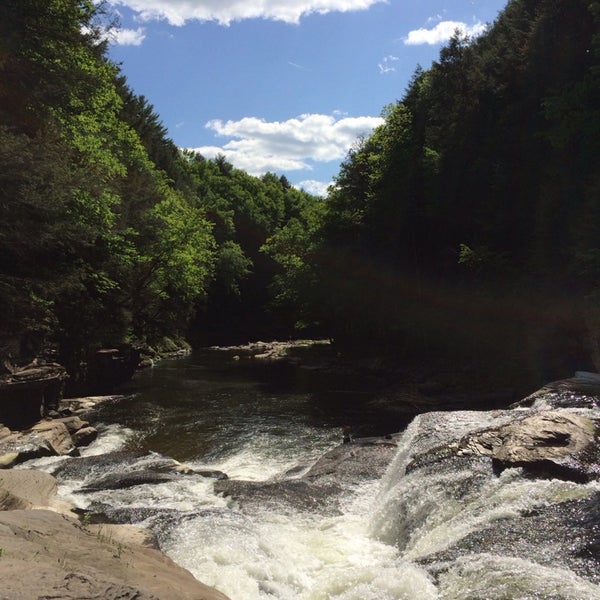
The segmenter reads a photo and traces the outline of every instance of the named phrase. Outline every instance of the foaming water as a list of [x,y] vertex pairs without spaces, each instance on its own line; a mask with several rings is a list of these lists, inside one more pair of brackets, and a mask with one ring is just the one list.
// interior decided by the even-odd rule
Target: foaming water
[[314,514],[264,511],[247,514],[235,505],[182,523],[169,537],[165,544],[165,550],[177,562],[187,568],[203,581],[218,588],[234,600],[253,600],[278,598],[284,600],[317,600],[334,599],[355,600],[432,599],[437,597],[436,588],[422,569],[402,559],[394,547],[375,540],[368,534],[366,517],[373,500],[373,484],[361,486],[345,504],[343,515],[325,518]]
[[81,456],[95,456],[120,450],[126,446],[129,440],[133,439],[136,435],[134,431],[129,428],[116,423],[110,424],[99,423],[95,425],[99,434],[97,439],[87,447],[81,449]]
[[[600,492],[598,483],[580,485],[564,481],[526,479],[520,469],[509,469],[491,478],[489,462],[466,461],[451,467],[414,468],[413,460],[472,431],[507,423],[515,411],[458,411],[417,417],[397,440],[397,452],[382,480],[351,481],[339,500],[339,510],[309,510],[274,499],[267,507],[255,502],[236,501],[215,493],[214,478],[183,475],[172,481],[115,490],[81,491],[98,477],[97,471],[61,479],[60,494],[83,509],[99,504],[141,515],[137,521],[156,531],[162,550],[202,581],[219,589],[233,600],[600,600],[600,589],[567,569],[550,568],[525,557],[518,558],[468,549],[451,554],[465,539],[491,531],[495,526],[540,507],[586,498]],[[225,472],[232,479],[269,483],[300,477],[322,454],[340,443],[340,429],[324,421],[307,392],[272,393],[252,379],[206,372],[200,364],[169,363],[143,375],[141,390],[126,403],[101,408],[101,437],[81,453],[88,457],[121,450],[153,450],[187,464],[193,470],[213,469]],[[159,456],[151,454],[116,465],[115,469],[142,470]],[[40,463],[50,471],[57,465],[55,459]]]
[[598,586],[586,581],[567,569],[545,567],[522,559],[486,554],[479,554],[458,559],[451,569],[440,577],[440,600],[478,600],[482,598],[489,600],[512,600],[545,599],[576,600],[599,600],[600,590]]

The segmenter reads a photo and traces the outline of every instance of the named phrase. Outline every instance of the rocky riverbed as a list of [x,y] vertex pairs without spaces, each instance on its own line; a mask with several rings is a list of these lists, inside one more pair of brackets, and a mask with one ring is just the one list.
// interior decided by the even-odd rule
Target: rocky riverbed
[[78,454],[78,449],[94,440],[97,432],[84,417],[100,403],[116,399],[113,395],[62,401],[59,414],[69,415],[45,419],[22,431],[11,431],[5,427],[0,428],[0,566],[2,597],[12,600],[31,600],[35,598],[55,598],[79,600],[93,598],[130,600],[227,600],[226,596],[204,585],[158,550],[150,533],[136,526],[91,523],[74,513],[72,506],[56,497],[57,481],[52,475],[31,468],[8,469],[33,458]]
[[[186,519],[202,519],[206,509],[189,514],[154,506],[115,510],[107,504],[91,505],[84,516],[75,517],[69,506],[55,499],[57,480],[87,480],[82,494],[189,480],[212,481],[215,493],[231,502],[250,519],[259,512],[300,513],[335,519],[361,482],[380,482],[377,499],[368,517],[371,537],[397,549],[402,557],[425,571],[428,598],[481,600],[513,598],[592,600],[600,599],[600,517],[596,508],[600,490],[600,375],[578,372],[574,377],[552,383],[509,407],[485,411],[432,411],[419,414],[404,432],[378,437],[356,439],[331,449],[312,464],[303,464],[262,482],[228,478],[226,473],[187,467],[168,457],[140,451],[77,458],[77,448],[93,439],[91,419],[97,402],[124,401],[115,397],[80,399],[61,404],[58,417],[42,421],[23,432],[1,431],[0,463],[14,467],[34,456],[71,455],[50,474],[23,468],[0,470],[0,576],[9,583],[2,593],[15,600],[42,597],[50,592],[61,598],[188,598],[225,599],[222,594],[206,587],[159,552],[154,537],[136,525],[156,522],[158,531]],[[277,589],[276,582],[264,581],[260,589]]]

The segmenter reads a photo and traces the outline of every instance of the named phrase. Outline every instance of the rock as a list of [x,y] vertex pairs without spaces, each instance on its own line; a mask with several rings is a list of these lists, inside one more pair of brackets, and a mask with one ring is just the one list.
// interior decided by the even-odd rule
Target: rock
[[17,452],[7,452],[0,455],[0,469],[6,469],[11,467],[18,463],[19,453]]
[[78,416],[72,416],[53,418],[51,422],[54,423],[60,423],[64,424],[70,434],[72,434],[83,428],[89,427],[89,422],[83,420]]
[[156,550],[135,544],[124,543],[113,536],[96,531],[88,531],[75,520],[47,510],[24,511],[14,510],[0,513],[0,546],[3,550],[0,566],[0,578],[2,582],[2,597],[14,600],[30,600],[34,598],[59,598],[63,600],[80,600],[84,598],[99,598],[109,600],[228,600],[223,594],[200,583],[187,571]]
[[333,482],[317,483],[301,480],[291,480],[264,482],[260,482],[237,480],[220,480],[215,483],[215,492],[220,493],[244,505],[255,505],[263,509],[271,506],[279,511],[283,502],[294,510],[311,511],[317,511],[321,514],[339,514],[338,499],[343,490],[339,484]]
[[6,468],[31,459],[54,455],[78,455],[77,447],[89,444],[97,437],[97,430],[77,416],[69,416],[55,419],[46,419],[35,424],[27,430],[22,432],[11,432],[4,428],[9,433],[0,437],[0,468]]
[[0,443],[0,455],[7,457],[14,457],[10,466],[30,460],[49,456],[53,456],[57,454],[55,450],[46,438],[38,434],[29,433],[21,435],[17,434]]
[[[284,475],[265,482],[260,482],[237,480],[223,480],[215,482],[214,487],[215,492],[228,496],[243,505],[258,506],[262,508],[272,505],[275,509],[283,503],[295,510],[310,511],[317,511],[322,514],[336,515],[340,512],[339,505],[345,491],[353,488],[357,482],[376,479],[382,476],[397,450],[394,440],[383,438],[360,438],[351,443],[342,444],[325,453],[312,467],[301,466],[287,471]],[[300,477],[294,477],[305,469],[306,473]]]
[[533,475],[555,477],[581,482],[600,478],[600,470],[598,465],[599,451],[595,443],[597,424],[591,419],[565,410],[561,411],[545,411],[521,418],[516,414],[516,421],[494,430],[489,430],[465,437],[458,444],[458,454],[472,453],[491,457],[495,468],[498,472],[511,467],[521,467]]
[[47,507],[51,505],[57,490],[57,483],[54,477],[44,472],[33,470],[24,469],[20,470],[12,470],[0,471],[0,493],[4,494],[4,498],[0,498],[0,510],[23,509],[37,507]]
[[83,487],[80,491],[86,492],[110,489],[122,489],[145,484],[157,484],[169,482],[179,479],[181,475],[170,473],[166,473],[138,471],[123,473],[112,473],[99,478],[93,482]]
[[91,427],[84,427],[80,429],[73,433],[71,437],[74,445],[78,447],[86,446],[93,442],[98,436],[98,432],[96,428],[89,426]]
[[59,455],[67,455],[73,453],[75,449],[69,430],[65,422],[58,420],[53,420],[49,421],[43,421],[36,424],[28,431],[33,437],[37,436],[46,440],[52,449],[54,454]]
[[150,548],[159,549],[158,543],[155,535],[147,529],[136,525],[126,524],[120,524],[101,523],[86,525],[86,529],[92,533],[96,534],[98,538],[110,540],[118,544],[133,544]]
[[353,481],[377,478],[382,476],[396,452],[396,445],[394,441],[383,438],[360,438],[349,444],[343,444],[334,448],[325,454],[309,469],[304,478],[312,481],[332,478],[337,481]]
[[600,563],[597,559],[600,545],[600,494],[596,493],[590,497],[541,506],[518,515],[513,515],[510,521],[503,522],[501,526],[477,531],[469,534],[449,550],[434,554],[419,562],[429,566],[436,576],[445,571],[449,565],[459,557],[471,554],[501,556],[519,558],[526,557],[537,564],[552,567],[568,568],[595,583],[600,583]]
[[581,371],[577,371],[573,377],[548,383],[534,393],[511,405],[512,408],[539,406],[545,408],[600,408],[600,374]]
[[82,416],[92,411],[101,404],[108,402],[125,399],[127,397],[120,395],[103,395],[101,396],[88,396],[84,397],[63,399],[60,404],[59,408],[59,412],[66,412],[70,415],[77,415]]

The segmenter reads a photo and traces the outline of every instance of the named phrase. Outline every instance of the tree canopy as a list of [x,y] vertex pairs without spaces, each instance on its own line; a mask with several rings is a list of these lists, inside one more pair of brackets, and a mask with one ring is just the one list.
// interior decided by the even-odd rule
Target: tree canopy
[[124,343],[151,344],[165,336],[190,335],[190,323],[203,330],[213,326],[216,307],[226,305],[233,313],[249,302],[255,312],[264,312],[269,282],[278,266],[259,248],[291,215],[296,195],[314,203],[319,200],[289,187],[273,174],[258,179],[234,168],[222,156],[212,161],[176,147],[148,100],[132,92],[119,68],[108,59],[102,30],[110,19],[100,3],[76,0],[7,0],[0,5],[0,306],[3,316],[0,326],[0,352],[3,358],[33,357],[44,348],[54,348],[75,379],[86,376],[81,367],[99,347]]
[[457,32],[428,70],[418,67],[401,99],[383,109],[384,123],[351,148],[325,201],[298,190],[273,172],[257,178],[235,168],[223,155],[211,160],[175,145],[150,102],[129,88],[126,78],[108,58],[102,31],[112,17],[92,0],[5,0],[0,6],[0,352],[2,357],[33,356],[43,348],[54,348],[75,378],[95,349],[120,343],[151,344],[165,336],[184,335],[198,344],[248,340],[265,335],[291,335],[293,330],[331,336],[341,347],[364,346],[407,354],[445,354],[468,363],[472,358],[490,365],[521,361],[544,380],[566,366],[600,365],[600,174],[597,167],[600,147],[600,2],[511,0],[484,34],[471,40]]
[[[286,272],[288,295],[297,298],[303,311],[321,323],[341,344],[387,347],[406,353],[423,352],[430,356],[440,352],[467,360],[487,357],[488,365],[511,356],[544,377],[565,374],[546,355],[564,355],[563,369],[600,363],[598,352],[598,281],[600,182],[598,169],[600,108],[600,6],[598,2],[512,0],[483,35],[471,40],[457,32],[428,70],[417,69],[401,100],[383,110],[385,122],[350,151],[331,190],[320,226],[305,226],[306,241],[281,254],[281,244],[271,243],[281,264],[294,263]],[[311,249],[298,260],[297,247]]]

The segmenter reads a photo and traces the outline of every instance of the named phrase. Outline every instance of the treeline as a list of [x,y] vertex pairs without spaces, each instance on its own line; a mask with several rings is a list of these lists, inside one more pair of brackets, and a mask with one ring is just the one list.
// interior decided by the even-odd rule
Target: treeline
[[131,91],[118,67],[109,60],[102,31],[107,17],[96,2],[75,0],[3,0],[0,13],[0,359],[34,356],[44,348],[53,348],[75,378],[96,349],[121,343],[153,345],[165,337],[183,336],[198,344],[239,342],[291,334],[293,330],[332,337],[340,349],[358,349],[496,368],[510,373],[527,371],[542,381],[567,374],[570,368],[600,367],[600,278],[600,3],[587,0],[512,0],[484,35],[470,40],[457,33],[428,70],[417,69],[401,100],[384,109],[385,123],[351,149],[325,202],[292,187],[285,178],[270,173],[258,178],[236,169],[223,156],[210,160],[175,147],[149,101]]
[[268,240],[269,249],[286,270],[278,279],[280,300],[296,306],[299,320],[319,322],[343,347],[369,346],[422,357],[446,356],[448,360],[529,373],[540,378],[569,375],[569,369],[600,366],[598,343],[600,335],[599,283],[600,271],[600,3],[587,0],[512,0],[483,36],[470,40],[457,32],[428,70],[417,69],[402,99],[384,110],[385,123],[354,147],[343,164],[320,223],[289,223]]
[[76,381],[97,349],[123,343],[153,345],[167,337],[186,336],[205,342],[226,340],[228,335],[247,336],[243,342],[276,326],[290,333],[285,315],[267,322],[268,286],[281,267],[260,248],[280,228],[322,201],[290,186],[286,179],[269,173],[258,179],[232,167],[222,156],[212,161],[175,147],[149,101],[133,92],[118,67],[108,59],[104,30],[110,16],[93,0],[4,0],[0,5],[0,357],[3,361],[25,360],[51,348]]

